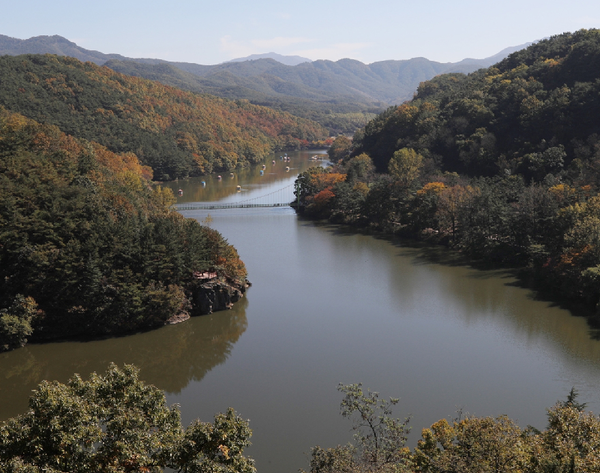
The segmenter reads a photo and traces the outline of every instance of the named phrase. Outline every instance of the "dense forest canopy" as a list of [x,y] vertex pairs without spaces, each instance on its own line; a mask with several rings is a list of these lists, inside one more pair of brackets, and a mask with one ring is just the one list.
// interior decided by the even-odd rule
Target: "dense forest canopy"
[[494,66],[468,75],[452,74],[442,75],[421,84],[414,100],[385,111],[354,136],[353,143],[339,137],[330,150],[330,157],[339,164],[329,172],[319,169],[310,170],[299,177],[301,209],[311,215],[413,237],[443,242],[479,259],[526,268],[545,289],[594,311],[600,308],[600,195],[600,30],[583,30],[551,37],[513,54]]
[[572,34],[567,33],[537,43],[524,50],[514,53],[496,65],[468,75],[460,74],[442,75],[420,85],[415,98],[410,102],[390,109],[368,124],[363,134],[356,139],[356,153],[365,152],[371,156],[378,170],[385,171],[393,153],[402,148],[413,148],[444,171],[464,173],[474,176],[492,176],[501,173],[521,174],[528,180],[541,180],[548,174],[555,175],[593,166],[595,147],[598,141],[600,101],[600,30],[583,30]]
[[84,63],[72,58],[49,55],[25,55],[21,56],[0,56],[0,106],[42,123],[56,125],[65,133],[101,144],[114,153],[134,152],[143,164],[153,167],[155,180],[166,180],[230,169],[260,162],[271,152],[282,149],[297,149],[323,145],[327,134],[325,129],[314,122],[240,100],[235,101],[188,92],[148,80],[126,76],[88,62]]
[[116,334],[163,325],[168,318],[179,313],[197,311],[193,294],[199,283],[198,274],[214,271],[221,279],[239,287],[245,287],[246,271],[235,250],[216,232],[182,216],[169,207],[176,201],[170,190],[150,186],[151,169],[141,165],[133,153],[115,154],[99,144],[65,135],[56,126],[39,124],[20,115],[0,109],[0,351],[22,345],[29,339],[38,340],[62,337]]

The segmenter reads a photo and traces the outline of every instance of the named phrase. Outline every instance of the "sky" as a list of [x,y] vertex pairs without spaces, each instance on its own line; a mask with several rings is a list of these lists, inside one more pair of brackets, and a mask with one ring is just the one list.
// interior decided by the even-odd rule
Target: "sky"
[[301,0],[293,2],[281,0],[99,0],[0,0],[0,34],[20,39],[43,35],[60,35],[87,49],[135,58],[151,58],[211,65],[254,54],[273,52],[284,55],[298,55],[312,60],[352,58],[368,64],[385,60],[398,60],[421,57],[440,62],[457,62],[465,58],[482,59],[493,55],[508,47],[516,46],[566,32],[600,27],[600,0],[594,0],[416,0]]

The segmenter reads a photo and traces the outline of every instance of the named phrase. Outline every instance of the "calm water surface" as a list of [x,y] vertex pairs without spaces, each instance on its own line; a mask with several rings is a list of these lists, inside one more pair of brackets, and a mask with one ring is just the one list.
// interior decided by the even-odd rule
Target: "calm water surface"
[[[194,419],[211,420],[214,414],[231,406],[250,421],[254,434],[250,451],[260,472],[294,472],[307,466],[311,445],[332,446],[351,440],[350,424],[339,415],[338,383],[360,382],[385,396],[401,397],[395,413],[402,418],[412,414],[411,446],[415,444],[421,429],[442,418],[452,418],[459,408],[478,416],[507,414],[521,425],[545,426],[545,411],[575,386],[591,410],[600,412],[600,342],[593,340],[586,322],[549,303],[535,300],[531,292],[517,286],[514,279],[501,271],[481,271],[447,262],[443,251],[423,250],[383,239],[350,233],[341,228],[301,220],[291,208],[211,210],[212,227],[220,231],[238,250],[247,265],[252,286],[246,298],[229,311],[192,319],[186,323],[128,337],[83,343],[69,342],[30,346],[0,356],[0,420],[25,411],[28,395],[41,379],[67,380],[75,371],[86,377],[91,371],[104,371],[109,362],[137,364],[143,379],[166,391],[169,403],[179,403],[185,425]],[[278,161],[270,172],[258,177],[258,168],[229,177],[181,181],[170,186],[185,191],[180,203],[238,198],[235,187],[240,184],[248,196],[293,184],[294,174],[312,164],[307,153],[294,153],[290,171],[281,171],[287,164]],[[207,211],[185,211],[185,217],[206,220]]]

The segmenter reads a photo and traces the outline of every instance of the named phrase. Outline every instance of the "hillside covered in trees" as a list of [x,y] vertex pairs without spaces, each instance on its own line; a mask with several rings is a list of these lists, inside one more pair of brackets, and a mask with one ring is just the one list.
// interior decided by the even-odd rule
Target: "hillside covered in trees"
[[[128,60],[111,60],[105,62],[105,66],[123,74],[157,81],[161,83],[197,93],[208,94],[233,100],[247,100],[251,103],[315,121],[325,127],[333,137],[340,133],[351,134],[364,125],[387,107],[386,103],[368,96],[347,85],[340,82],[340,78],[331,72],[315,70],[312,66],[305,71],[296,71],[296,66],[286,66],[272,59],[265,59],[211,66],[155,61],[151,63]],[[339,71],[351,81],[353,72],[340,67]],[[427,68],[425,78],[434,74]],[[322,84],[328,84],[328,88],[323,90]]]
[[441,63],[421,57],[403,60],[390,60],[367,64],[351,59],[306,61],[293,65],[287,65],[276,59],[258,56],[214,65],[208,65],[143,58],[130,58],[117,54],[108,54],[83,48],[61,36],[38,36],[23,40],[0,35],[0,54],[16,55],[29,54],[54,54],[71,57],[105,66],[124,74],[153,80],[185,90],[236,100],[245,99],[253,103],[316,121],[327,128],[332,136],[339,134],[352,134],[391,104],[398,104],[412,98],[419,83],[441,73],[454,72],[468,73],[491,65],[524,46],[508,48],[491,57],[480,59],[468,58],[455,63]]
[[65,135],[55,126],[41,124],[0,108],[0,351],[20,346],[31,340],[113,335],[160,326],[174,315],[205,313],[201,294],[207,284],[202,274],[211,273],[212,279],[239,296],[246,289],[246,270],[235,249],[217,232],[181,215],[170,208],[175,200],[170,189],[150,186],[151,169],[141,165],[133,153],[115,154],[99,144]]
[[0,105],[13,112],[19,113],[40,123],[58,126],[64,133],[98,143],[116,153],[134,152],[142,164],[152,167],[155,180],[165,180],[220,171],[226,171],[260,162],[270,153],[276,150],[307,148],[313,146],[322,146],[327,136],[326,130],[314,122],[240,100],[236,101],[191,93],[155,82],[123,75],[89,62],[83,63],[73,58],[50,55],[23,55],[19,56],[0,56]]
[[575,169],[571,166],[589,165],[597,141],[600,80],[600,34],[596,29],[558,36],[535,44],[527,49],[513,54],[496,65],[469,75],[453,74],[440,76],[421,84],[414,100],[402,106],[390,109],[368,125],[356,141],[356,151],[369,153],[379,171],[385,171],[394,152],[402,148],[413,148],[440,169],[476,176],[491,176],[500,174],[520,174],[528,181],[539,181],[549,174],[558,176]]
[[313,168],[299,177],[302,209],[310,215],[372,228],[396,234],[442,242],[481,260],[523,267],[546,289],[593,310],[597,308],[600,296],[600,120],[600,30],[582,30],[552,37],[513,54],[494,66],[468,75],[456,74],[442,75],[420,85],[417,95],[411,102],[389,109],[356,134],[353,141],[339,138],[330,150],[330,156],[339,164],[328,172]]

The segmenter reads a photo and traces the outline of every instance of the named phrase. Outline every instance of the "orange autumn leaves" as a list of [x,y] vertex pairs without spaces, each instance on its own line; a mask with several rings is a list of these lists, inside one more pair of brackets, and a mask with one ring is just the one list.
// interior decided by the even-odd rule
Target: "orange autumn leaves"
[[346,176],[345,174],[335,173],[325,174],[317,175],[315,180],[314,185],[323,189],[314,196],[314,200],[317,205],[326,205],[328,201],[334,197],[333,189],[336,184],[345,180]]

